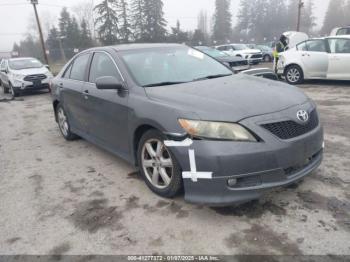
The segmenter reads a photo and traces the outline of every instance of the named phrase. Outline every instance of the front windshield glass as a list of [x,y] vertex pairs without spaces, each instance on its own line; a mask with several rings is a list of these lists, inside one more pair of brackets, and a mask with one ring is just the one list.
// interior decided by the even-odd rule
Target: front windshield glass
[[249,49],[246,45],[242,44],[236,44],[234,45],[233,45],[236,50],[242,50]]
[[36,59],[30,58],[32,59],[22,59],[10,60],[9,62],[9,66],[11,69],[18,70],[33,68],[39,68],[43,67],[43,64],[39,61]]
[[134,80],[142,87],[152,86],[169,85],[179,83],[189,82],[232,75],[232,71],[231,71],[219,62],[203,53],[188,47],[184,46],[182,47],[167,47],[133,50],[120,52],[122,58]]

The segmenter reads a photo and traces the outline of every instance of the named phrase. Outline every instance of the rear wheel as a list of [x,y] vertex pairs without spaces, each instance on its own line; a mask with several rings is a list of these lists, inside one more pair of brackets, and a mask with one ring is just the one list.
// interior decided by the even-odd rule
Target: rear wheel
[[66,140],[70,141],[74,140],[78,138],[78,136],[72,132],[71,131],[68,119],[65,110],[59,103],[56,109],[56,115],[58,123],[59,128],[61,132],[61,133]]
[[155,193],[163,197],[171,198],[177,195],[182,190],[182,180],[181,169],[173,155],[164,144],[164,138],[161,133],[155,130],[149,130],[141,138],[138,149],[138,164],[140,168],[140,171],[148,187]]
[[285,78],[288,83],[293,85],[300,84],[304,81],[304,78],[302,69],[297,65],[290,65],[285,71]]

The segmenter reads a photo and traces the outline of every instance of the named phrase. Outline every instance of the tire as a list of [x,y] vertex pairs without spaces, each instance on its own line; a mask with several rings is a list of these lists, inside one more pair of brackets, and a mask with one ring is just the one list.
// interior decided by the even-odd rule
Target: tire
[[3,93],[6,94],[10,93],[9,92],[9,90],[1,80],[0,81],[0,85],[3,89]]
[[19,92],[15,90],[14,89],[11,83],[9,85],[9,93],[11,93],[12,97],[18,97],[19,96]]
[[271,59],[270,55],[266,55],[263,57],[263,61],[266,62],[271,62],[272,61],[272,57]]
[[304,75],[302,69],[297,65],[292,65],[287,67],[284,74],[286,81],[290,84],[295,85],[303,83],[304,79]]
[[77,135],[72,132],[71,132],[69,123],[68,118],[64,109],[62,105],[60,104],[58,104],[55,113],[59,128],[62,135],[67,141],[72,141],[77,139],[78,137]]
[[[140,172],[145,182],[150,189],[152,191],[159,196],[167,198],[172,198],[179,194],[182,189],[183,185],[181,169],[174,156],[164,145],[164,137],[159,131],[152,129],[144,134],[140,139],[137,154],[138,165],[140,169]],[[151,146],[152,150],[149,147]]]

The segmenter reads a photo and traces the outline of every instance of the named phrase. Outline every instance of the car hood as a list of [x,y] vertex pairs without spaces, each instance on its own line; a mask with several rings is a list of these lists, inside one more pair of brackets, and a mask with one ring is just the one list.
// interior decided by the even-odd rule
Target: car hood
[[[280,82],[240,74],[227,77],[167,86],[153,87],[149,87],[145,88],[147,96],[151,99],[175,108],[182,112],[196,113],[199,119],[204,120],[219,121],[236,122],[254,116],[272,113],[286,109],[296,105],[305,103],[308,99],[306,95],[297,88]],[[186,115],[181,115],[178,117],[186,117]]]
[[38,74],[44,74],[48,73],[48,69],[46,67],[42,67],[40,68],[31,68],[19,70],[13,70],[12,68],[11,72],[15,74],[27,75]]

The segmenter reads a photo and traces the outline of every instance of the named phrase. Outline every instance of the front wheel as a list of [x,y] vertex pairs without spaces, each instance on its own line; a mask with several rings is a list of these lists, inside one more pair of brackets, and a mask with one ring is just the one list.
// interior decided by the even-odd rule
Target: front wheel
[[285,78],[288,83],[293,85],[300,84],[304,81],[304,78],[302,69],[297,65],[290,65],[285,71]]
[[138,163],[142,177],[143,177],[148,187],[155,193],[163,197],[170,198],[174,197],[182,190],[182,180],[181,169],[173,155],[164,144],[164,138],[161,133],[155,130],[148,130],[142,137],[139,143],[137,158],[138,156]]
[[264,62],[271,62],[272,60],[272,59],[269,55],[265,55],[263,58]]
[[[18,97],[19,96],[19,92],[15,90],[11,83],[10,84],[9,88],[9,92],[12,96],[13,97]],[[5,90],[4,91],[5,93]]]
[[77,135],[76,135],[72,132],[71,131],[69,122],[65,111],[63,107],[59,104],[56,109],[56,116],[59,128],[61,133],[66,140],[71,141],[77,139]]

